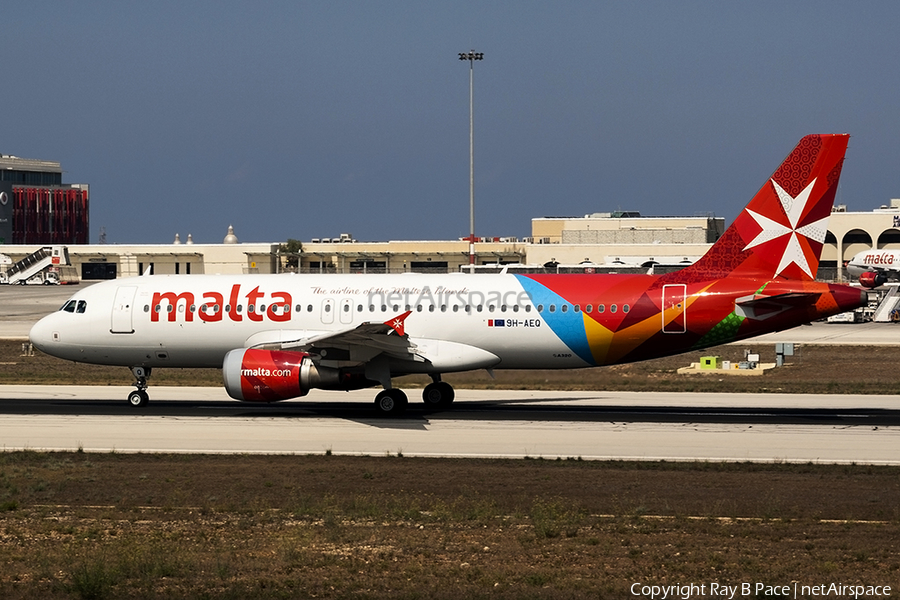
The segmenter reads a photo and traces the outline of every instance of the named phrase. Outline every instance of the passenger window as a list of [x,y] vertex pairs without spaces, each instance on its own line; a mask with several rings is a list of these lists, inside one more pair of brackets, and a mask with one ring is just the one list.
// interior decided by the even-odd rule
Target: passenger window
[[590,313],[592,312],[592,308],[593,308],[591,304],[587,304],[585,308],[585,312]]
[[531,305],[526,305],[525,308],[525,312],[531,312]]
[[556,308],[555,304],[551,304],[550,306],[549,304],[549,311],[550,313],[554,313],[556,309]]
[[630,306],[627,304],[626,303],[623,307],[623,312],[628,313],[630,309]]
[[514,312],[518,312],[519,310],[519,304],[518,306],[517,304],[512,306],[512,311]]
[[573,305],[573,309],[575,313],[580,312],[580,305],[576,304],[577,305]]
[[618,305],[614,304],[610,306],[610,312],[612,313],[616,313],[617,311],[617,306]]
[[307,307],[307,312],[312,312],[313,310],[313,305],[309,304]]
[[601,313],[605,312],[605,306],[604,304],[600,304],[597,308],[598,312]]
[[537,306],[537,310],[539,313],[543,312],[544,307],[542,304],[538,304]]
[[78,301],[76,312],[77,313],[81,314],[85,312],[86,310],[86,301],[81,300],[83,301]]
[[568,310],[568,305],[565,304],[561,306],[561,312],[566,313]]

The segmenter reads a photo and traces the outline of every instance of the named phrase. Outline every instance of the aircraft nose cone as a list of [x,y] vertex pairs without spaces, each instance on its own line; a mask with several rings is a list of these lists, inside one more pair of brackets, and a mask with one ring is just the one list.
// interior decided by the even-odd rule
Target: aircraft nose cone
[[29,333],[29,339],[33,346],[45,353],[51,354],[48,350],[48,346],[55,340],[54,335],[58,337],[58,333],[54,334],[51,316],[40,319],[32,328]]

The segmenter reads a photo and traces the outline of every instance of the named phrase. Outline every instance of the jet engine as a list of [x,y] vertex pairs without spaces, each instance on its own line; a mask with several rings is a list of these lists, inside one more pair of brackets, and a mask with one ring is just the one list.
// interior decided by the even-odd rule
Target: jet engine
[[307,352],[254,349],[237,349],[228,352],[223,363],[223,378],[226,391],[233,399],[256,402],[271,402],[304,396],[313,388],[338,389],[357,389],[370,386],[374,383],[366,379],[362,373],[345,372],[341,369],[318,366]]
[[860,274],[859,281],[862,287],[872,289],[881,286],[887,282],[887,278],[883,273],[874,271],[868,271]]

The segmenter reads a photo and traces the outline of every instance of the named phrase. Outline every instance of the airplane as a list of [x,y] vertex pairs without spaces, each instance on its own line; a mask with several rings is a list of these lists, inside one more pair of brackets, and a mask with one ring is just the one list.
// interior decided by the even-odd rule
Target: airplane
[[848,273],[851,279],[856,279],[864,287],[870,289],[884,285],[890,279],[900,277],[900,250],[880,250],[872,249],[862,251],[856,254],[847,264]]
[[426,408],[447,409],[456,395],[443,374],[481,369],[570,369],[639,361],[719,345],[793,327],[866,305],[866,292],[857,287],[814,281],[849,137],[845,134],[806,135],[705,255],[681,271],[664,274],[381,274],[147,275],[99,283],[78,292],[57,311],[41,319],[30,331],[31,342],[42,352],[70,361],[129,367],[135,380],[128,402],[137,408],[148,404],[148,381],[153,369],[171,367],[222,368],[225,391],[237,401],[272,402],[305,396],[312,388],[348,390],[380,386],[374,402],[377,413],[392,416],[407,408],[407,394],[392,385],[392,378],[409,374],[428,374],[432,380],[422,391]]

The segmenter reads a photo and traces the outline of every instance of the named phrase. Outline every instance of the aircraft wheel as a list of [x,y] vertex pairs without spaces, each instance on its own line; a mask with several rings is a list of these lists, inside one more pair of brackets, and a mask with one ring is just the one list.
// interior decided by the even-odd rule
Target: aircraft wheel
[[143,390],[135,390],[129,394],[128,399],[129,404],[134,407],[141,407],[146,406],[149,400],[149,396],[147,392]]
[[445,382],[433,382],[425,387],[423,391],[423,399],[427,407],[432,408],[448,408],[455,398],[455,393],[451,385]]
[[404,411],[408,403],[407,395],[401,389],[387,389],[380,392],[376,395],[375,402],[375,407],[377,412],[382,415],[389,416],[400,414]]

